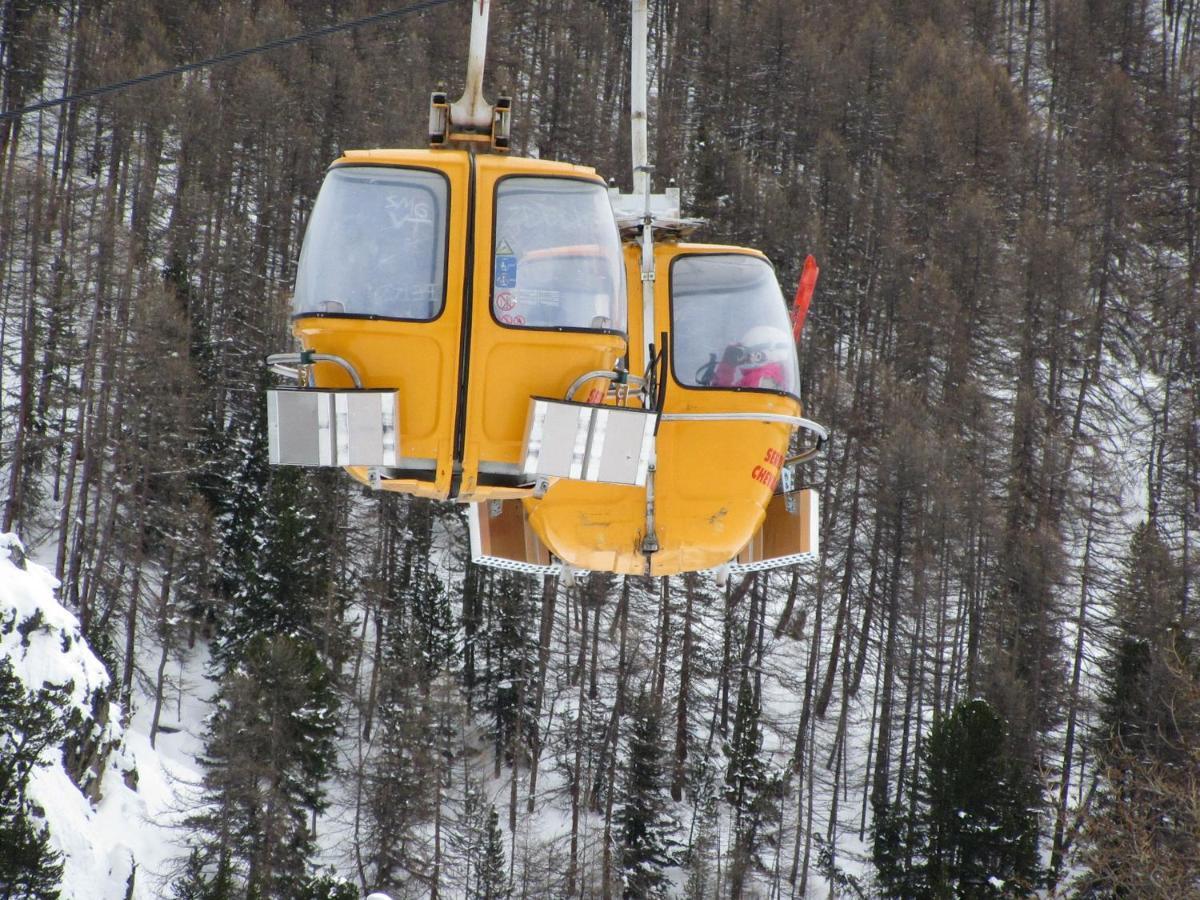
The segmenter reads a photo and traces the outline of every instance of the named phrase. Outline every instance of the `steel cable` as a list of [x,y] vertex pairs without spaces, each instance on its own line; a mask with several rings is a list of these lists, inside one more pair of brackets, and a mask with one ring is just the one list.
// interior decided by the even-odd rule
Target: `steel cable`
[[0,112],[0,121],[16,120],[31,113],[66,105],[97,96],[120,91],[145,83],[237,60],[283,47],[305,42],[336,33],[355,29],[426,10],[449,3],[455,0],[421,0],[408,6],[274,40],[262,45],[241,49],[207,59],[174,67],[154,73],[149,73],[106,85],[91,88],[59,98],[43,101],[14,110]]

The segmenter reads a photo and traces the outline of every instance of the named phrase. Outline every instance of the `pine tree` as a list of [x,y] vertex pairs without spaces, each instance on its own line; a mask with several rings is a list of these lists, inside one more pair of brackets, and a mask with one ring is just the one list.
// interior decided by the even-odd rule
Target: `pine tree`
[[961,702],[947,718],[936,720],[923,749],[923,767],[918,788],[919,828],[923,831],[925,880],[935,897],[967,892],[975,896],[1026,896],[1038,883],[1036,811],[1041,799],[1031,777],[1008,751],[1004,722],[983,700]]
[[43,825],[39,828],[32,819],[27,802],[12,806],[6,805],[0,809],[0,897],[27,900],[54,900],[59,897],[63,866],[61,855],[50,847],[48,826]]
[[193,848],[189,853],[181,873],[171,884],[171,900],[233,900],[234,894],[228,867],[221,867],[211,875],[207,872],[203,854],[198,848]]
[[1181,744],[1179,728],[1182,723],[1175,715],[1172,702],[1181,687],[1180,661],[1186,666],[1190,649],[1188,637],[1175,615],[1176,565],[1153,524],[1142,522],[1132,535],[1115,598],[1119,626],[1109,657],[1101,700],[1098,752],[1105,757],[1126,756],[1150,762],[1171,757],[1173,747]]
[[314,874],[299,892],[294,895],[296,900],[360,900],[361,895],[356,885],[350,881],[340,877],[331,871]]
[[419,678],[425,691],[437,676],[451,666],[455,653],[456,628],[447,590],[437,574],[424,567],[414,573],[404,591],[404,604],[411,609],[411,633],[408,642],[415,659],[419,660]]
[[446,850],[447,869],[455,873],[465,892],[470,892],[478,879],[488,826],[487,811],[491,805],[485,801],[482,788],[476,778],[472,776],[466,754],[462,754],[460,774],[461,796],[449,805],[452,811],[446,822]]
[[378,749],[369,761],[363,776],[364,799],[358,840],[362,857],[370,872],[369,881],[375,890],[387,891],[402,885],[412,876],[413,867],[420,865],[424,828],[434,817],[435,789],[432,774],[436,769],[434,757],[438,750],[434,720],[416,681],[417,662],[411,660],[400,670],[393,664],[385,674],[377,710],[378,720],[374,742]]
[[909,848],[912,842],[913,822],[904,810],[898,809],[885,799],[877,799],[872,806],[872,857],[876,879],[886,897],[903,897],[920,896],[927,891],[922,872],[912,866]]
[[[204,497],[213,511],[217,546],[215,586],[222,606],[216,620],[228,633],[228,610],[237,611],[238,602],[252,596],[262,558],[262,528],[265,518],[269,475],[266,456],[265,416],[237,416],[227,423],[216,419],[213,410],[206,410],[197,454],[202,463],[193,476],[196,491]],[[224,640],[218,642],[216,649],[223,647]]]
[[[483,649],[483,669],[479,676],[485,693],[484,707],[492,720],[492,735],[495,751],[495,773],[503,762],[512,763],[521,758],[536,729],[537,711],[533,709],[534,692],[528,689],[528,681],[537,670],[537,648],[533,597],[541,595],[529,577],[502,572],[492,572],[490,579],[485,611]],[[476,650],[477,666],[480,653]]]
[[911,813],[887,807],[877,808],[874,827],[876,874],[888,896],[971,897],[1025,897],[1037,886],[1040,875],[1037,858],[1037,808],[1041,800],[1033,780],[1009,751],[1004,722],[984,700],[959,702],[950,715],[937,718],[922,749],[923,764]]
[[473,889],[468,889],[468,900],[506,900],[513,894],[508,875],[504,846],[504,836],[499,824],[498,814],[493,804],[489,811],[477,878]]
[[1107,661],[1098,727],[1093,740],[1101,781],[1084,829],[1079,859],[1084,870],[1074,886],[1082,897],[1189,895],[1200,888],[1196,877],[1195,848],[1200,837],[1200,681],[1190,635],[1177,619],[1177,565],[1152,524],[1142,523],[1133,534],[1116,594],[1118,630]]
[[265,485],[265,496],[258,500],[255,480],[249,479],[241,486],[237,511],[226,515],[225,541],[235,538],[238,546],[231,568],[225,570],[229,604],[219,619],[213,659],[226,669],[238,660],[245,645],[262,635],[284,634],[320,646],[326,636],[321,634],[318,607],[327,597],[331,575],[328,500],[317,487],[320,477],[294,467],[281,467],[272,471]]
[[240,665],[221,680],[202,762],[205,768],[202,810],[189,820],[198,836],[193,846],[216,874],[206,884],[269,897],[295,895],[309,880],[313,843],[309,816],[326,808],[324,782],[332,770],[336,702],[330,673],[309,644],[286,636],[257,638],[245,647]]
[[26,796],[27,784],[45,749],[62,742],[69,733],[65,709],[66,691],[56,688],[45,688],[29,693],[14,672],[10,660],[0,658],[0,897],[50,899],[59,897],[58,887],[63,869],[61,856],[49,846],[49,833],[46,826],[38,827],[33,820],[31,805]]
[[662,739],[661,713],[648,692],[642,690],[632,710],[624,780],[620,795],[621,805],[617,816],[621,840],[619,863],[623,881],[623,896],[627,898],[665,897],[668,881],[665,869],[675,866],[673,834],[677,826],[668,811],[667,782]]
[[1180,569],[1155,525],[1144,520],[1136,526],[1123,562],[1123,570],[1115,599],[1121,638],[1142,641],[1161,647],[1178,628],[1177,597],[1180,587]]
[[712,758],[704,758],[698,764],[694,763],[688,781],[691,788],[691,799],[696,810],[697,827],[692,841],[684,850],[687,876],[684,888],[684,896],[690,900],[703,900],[711,895],[710,886],[715,882],[719,847],[720,790],[718,784],[720,777],[714,769]]
[[[228,421],[208,422],[203,430],[199,456],[207,462],[194,473],[195,487],[213,509],[216,528],[216,590],[221,607],[215,618],[217,627],[212,653],[219,674],[236,664],[244,646],[262,635],[284,634],[311,642],[333,660],[339,656],[343,624],[339,615],[329,616],[327,606],[338,601],[334,559],[341,543],[338,515],[347,487],[340,472],[268,466],[265,405],[258,401],[248,408],[235,408]],[[264,371],[252,384],[258,398],[271,384]]]
[[755,870],[766,871],[761,855],[763,848],[770,845],[774,838],[770,824],[778,820],[778,803],[782,795],[782,775],[770,769],[762,754],[761,702],[750,677],[743,675],[739,689],[733,732],[727,754],[729,759],[726,774],[726,800],[734,811],[734,836],[733,859],[730,865],[735,894],[740,894],[748,875]]
[[1116,896],[1184,896],[1196,892],[1195,849],[1200,838],[1200,700],[1200,675],[1182,637],[1174,647],[1152,647],[1151,642],[1124,638],[1114,651],[1102,703],[1101,723],[1094,742],[1101,782],[1085,824],[1078,859],[1084,871],[1074,885],[1080,897],[1097,898]]

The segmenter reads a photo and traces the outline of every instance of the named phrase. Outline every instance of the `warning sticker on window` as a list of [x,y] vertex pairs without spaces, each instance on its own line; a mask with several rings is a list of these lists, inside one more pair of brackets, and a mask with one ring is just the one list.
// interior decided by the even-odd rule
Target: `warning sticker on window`
[[495,260],[494,286],[498,289],[510,289],[515,287],[517,283],[517,260],[515,256],[510,254],[502,255],[498,253]]

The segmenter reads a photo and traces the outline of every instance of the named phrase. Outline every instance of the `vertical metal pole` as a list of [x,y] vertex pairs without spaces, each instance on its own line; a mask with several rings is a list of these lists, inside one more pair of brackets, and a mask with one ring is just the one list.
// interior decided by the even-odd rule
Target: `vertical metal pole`
[[631,127],[633,182],[633,194],[648,195],[649,187],[647,124],[647,54],[648,0],[632,0],[631,41]]
[[[651,187],[647,132],[647,56],[648,0],[632,0],[631,31],[631,141],[633,176],[633,194],[644,196],[643,225],[641,237],[641,271],[643,318],[643,342],[646,349],[646,360],[650,360],[650,349],[655,339],[655,271],[653,241],[653,228],[650,197]],[[643,553],[649,554],[659,550],[655,518],[656,438],[651,438],[646,489],[646,529],[642,544]]]
[[647,56],[648,0],[632,0],[631,33],[631,130],[633,178],[633,194],[644,197],[641,265],[643,312],[643,339],[649,360],[649,348],[655,339],[654,300],[654,284],[655,280],[650,192],[651,187],[647,132]]

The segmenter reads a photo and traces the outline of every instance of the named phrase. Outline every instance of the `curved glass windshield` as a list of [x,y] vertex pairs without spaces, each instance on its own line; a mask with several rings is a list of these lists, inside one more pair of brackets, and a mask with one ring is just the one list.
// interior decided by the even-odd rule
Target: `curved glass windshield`
[[798,395],[799,383],[798,363],[787,310],[771,265],[760,258],[746,255],[718,254],[676,257],[671,268],[671,300],[673,367],[677,382],[688,387],[773,390]]
[[330,171],[321,189],[306,232],[299,263],[293,306],[294,314],[341,314],[424,320],[435,318],[442,309],[445,283],[447,180],[440,173],[424,170],[377,167],[342,167]]
[[501,181],[497,189],[492,292],[492,312],[499,323],[515,327],[625,331],[626,311],[620,239],[604,185],[566,178],[510,177]]

